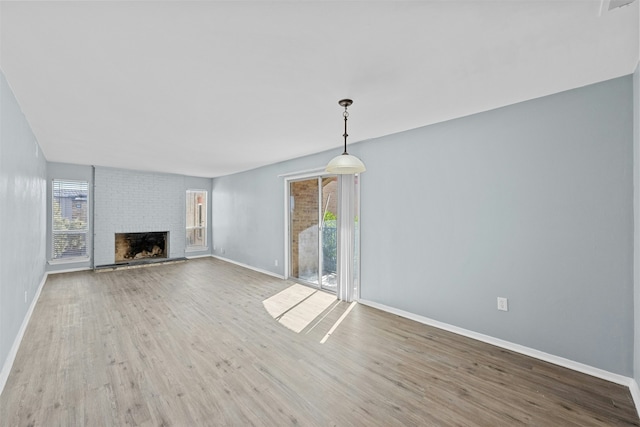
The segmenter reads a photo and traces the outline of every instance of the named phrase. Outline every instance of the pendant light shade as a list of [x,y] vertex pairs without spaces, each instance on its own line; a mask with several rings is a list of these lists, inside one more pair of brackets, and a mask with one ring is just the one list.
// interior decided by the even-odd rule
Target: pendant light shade
[[366,170],[365,166],[361,160],[355,156],[348,154],[347,149],[347,120],[348,116],[347,107],[351,105],[353,101],[349,99],[344,99],[339,101],[339,105],[343,106],[345,110],[343,114],[345,125],[344,136],[344,152],[340,155],[333,158],[326,167],[326,172],[333,174],[354,174],[363,172]]
[[333,174],[354,174],[364,172],[366,168],[362,161],[355,156],[351,155],[347,153],[344,153],[333,158],[328,164],[326,168],[326,172]]

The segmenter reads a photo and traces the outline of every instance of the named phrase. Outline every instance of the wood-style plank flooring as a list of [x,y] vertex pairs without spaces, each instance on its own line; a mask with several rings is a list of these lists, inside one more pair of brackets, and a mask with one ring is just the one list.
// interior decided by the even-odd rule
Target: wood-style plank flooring
[[85,272],[49,275],[32,317],[0,401],[0,425],[5,426],[510,426],[518,425],[577,426],[640,425],[629,391],[624,387],[360,305],[356,306],[324,345],[319,342],[349,304],[342,303],[319,322],[297,334],[276,322],[261,303],[292,284],[209,257],[176,264],[99,273]]

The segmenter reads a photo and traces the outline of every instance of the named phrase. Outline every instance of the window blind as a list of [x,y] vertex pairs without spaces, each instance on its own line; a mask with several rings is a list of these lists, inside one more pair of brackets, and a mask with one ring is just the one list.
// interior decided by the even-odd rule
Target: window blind
[[89,228],[88,213],[89,208],[88,203],[88,181],[78,181],[54,179],[52,183],[52,225],[53,259],[71,259],[87,256],[87,236]]

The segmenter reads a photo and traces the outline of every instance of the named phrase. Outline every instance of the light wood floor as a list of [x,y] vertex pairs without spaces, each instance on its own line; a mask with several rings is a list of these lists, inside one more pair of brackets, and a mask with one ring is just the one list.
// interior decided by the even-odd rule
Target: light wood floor
[[0,422],[2,426],[202,426],[295,426],[511,426],[515,425],[562,426],[640,425],[627,388],[366,307],[358,304],[324,345],[318,343],[349,304],[342,303],[321,321],[296,334],[273,319],[261,302],[292,284],[208,257],[177,264],[99,273],[87,272],[52,275],[46,282],[0,400]]

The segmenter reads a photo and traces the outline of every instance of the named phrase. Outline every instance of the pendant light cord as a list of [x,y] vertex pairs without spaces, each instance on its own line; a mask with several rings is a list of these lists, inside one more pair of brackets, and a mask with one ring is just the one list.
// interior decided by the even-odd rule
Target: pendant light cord
[[347,136],[348,138],[347,129],[347,120],[348,118],[347,105],[345,105],[345,110],[343,114],[344,118],[344,125],[345,125],[343,137],[344,137],[344,150],[343,155],[348,155],[347,150]]
[[337,103],[344,108],[343,116],[344,118],[344,152],[340,155],[334,157],[327,165],[325,169],[327,173],[339,175],[349,175],[358,174],[366,171],[366,168],[362,161],[355,156],[348,154],[347,149],[347,140],[348,136],[347,127],[348,115],[349,117],[348,108],[354,102],[350,99],[342,99]]

